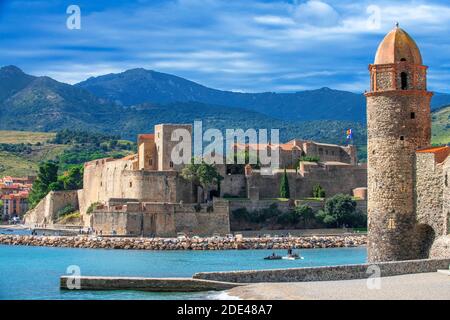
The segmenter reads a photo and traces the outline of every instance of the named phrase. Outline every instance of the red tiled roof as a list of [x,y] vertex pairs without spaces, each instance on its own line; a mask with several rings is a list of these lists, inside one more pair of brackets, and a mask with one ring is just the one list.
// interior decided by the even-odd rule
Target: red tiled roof
[[150,140],[154,139],[154,134],[139,134],[138,137],[139,139]]
[[444,161],[450,154],[450,147],[448,146],[441,146],[443,147],[438,147],[428,148],[415,151],[418,153],[431,153],[435,154],[435,159],[436,163],[440,163]]

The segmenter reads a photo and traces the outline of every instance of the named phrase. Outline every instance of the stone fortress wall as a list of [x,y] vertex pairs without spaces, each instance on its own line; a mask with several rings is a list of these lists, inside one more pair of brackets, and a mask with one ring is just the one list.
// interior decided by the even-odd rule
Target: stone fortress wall
[[[327,198],[339,193],[352,194],[354,189],[367,186],[367,171],[365,165],[350,165],[342,163],[306,163],[302,162],[298,171],[292,170],[287,170],[288,179],[291,198],[296,199],[311,197],[312,193],[313,187],[318,184],[325,190]],[[247,176],[247,188],[252,188],[258,190],[259,198],[278,198],[279,194],[281,178],[284,174],[284,170],[278,170],[272,175],[264,175],[258,170],[252,170],[252,174]]]
[[56,221],[58,217],[57,215],[59,210],[70,204],[75,209],[79,209],[78,195],[78,191],[51,191],[47,196],[42,199],[37,206],[28,212],[24,217],[26,224],[31,225],[39,224],[42,225],[52,225]]
[[112,199],[108,204],[99,206],[93,213],[88,215],[91,223],[99,233],[100,230],[103,234],[113,234],[132,236],[146,236],[171,237],[175,236],[179,233],[202,236],[210,235],[217,233],[224,235],[230,232],[229,221],[229,206],[228,201],[215,199],[212,204],[200,204],[160,203],[153,202],[149,203],[118,199]]
[[98,202],[105,202],[112,198],[120,198],[137,199],[148,202],[176,202],[183,201],[189,203],[194,202],[192,185],[182,179],[176,171],[138,170],[134,169],[134,160],[126,159],[112,160],[114,159],[101,159],[86,163],[84,169],[84,180],[83,203],[80,207],[84,208],[81,213],[85,213],[90,204]]
[[436,258],[449,256],[450,248],[450,189],[449,185],[450,169],[450,147],[443,147],[430,150],[417,151],[416,155],[416,174],[415,179],[416,183],[415,188],[417,221],[416,231],[419,242],[415,245],[419,251],[419,257],[424,258],[430,256]]

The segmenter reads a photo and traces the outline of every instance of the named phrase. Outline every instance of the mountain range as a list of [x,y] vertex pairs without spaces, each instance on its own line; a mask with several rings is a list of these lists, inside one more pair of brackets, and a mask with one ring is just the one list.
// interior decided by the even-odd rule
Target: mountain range
[[[28,75],[15,66],[0,67],[0,129],[7,130],[54,131],[66,128],[95,131],[118,134],[125,138],[134,140],[137,133],[152,132],[154,124],[163,122],[180,123],[191,123],[195,120],[204,120],[204,127],[231,128],[280,128],[283,141],[295,137],[312,139],[334,143],[345,143],[344,131],[348,128],[354,128],[356,139],[360,144],[365,144],[365,97],[360,94],[326,88],[292,93],[244,93],[216,90],[173,75],[142,69],[134,69],[116,74],[110,74],[89,79],[74,85],[65,84],[45,76],[39,77]],[[436,94],[432,103],[433,110],[450,104],[450,94]]]

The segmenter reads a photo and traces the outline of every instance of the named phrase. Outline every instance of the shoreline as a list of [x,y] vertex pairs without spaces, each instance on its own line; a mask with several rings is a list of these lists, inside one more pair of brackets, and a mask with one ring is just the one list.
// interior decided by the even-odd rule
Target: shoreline
[[257,249],[266,250],[288,249],[291,248],[297,249],[330,248],[360,247],[366,245],[367,235],[346,235],[324,236],[307,236],[275,238],[244,238],[240,239],[232,238],[222,238],[206,237],[181,239],[175,238],[137,238],[115,237],[97,237],[81,235],[73,236],[43,236],[21,235],[0,235],[0,245],[53,247],[74,248],[101,249],[136,250],[253,250]]

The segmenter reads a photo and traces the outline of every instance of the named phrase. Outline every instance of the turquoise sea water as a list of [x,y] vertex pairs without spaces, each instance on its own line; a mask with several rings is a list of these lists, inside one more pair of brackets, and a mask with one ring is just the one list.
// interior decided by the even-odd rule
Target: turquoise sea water
[[[272,250],[184,251],[152,251],[130,250],[82,249],[65,248],[10,246],[0,245],[0,299],[206,299],[217,298],[218,293],[154,293],[127,291],[68,291],[59,289],[59,276],[66,274],[68,267],[74,265],[79,266],[82,275],[168,277],[191,277],[195,272],[208,271],[218,271],[287,268],[364,263],[367,255],[365,247],[355,248],[315,249],[302,250],[301,254],[306,259],[293,261],[287,260],[268,261],[262,259],[273,252]],[[285,250],[278,250],[278,254],[285,255]]]

